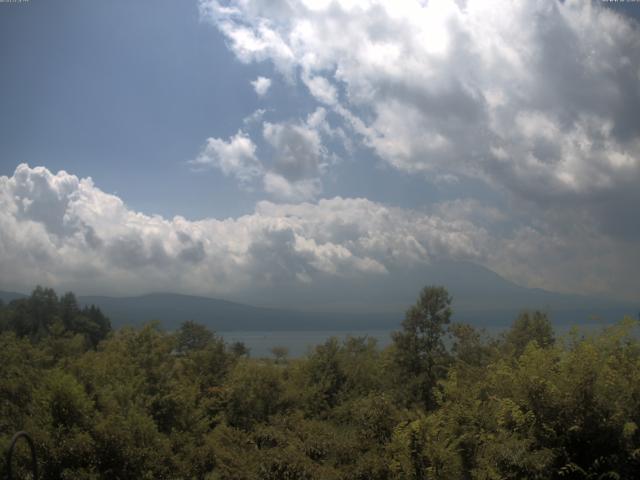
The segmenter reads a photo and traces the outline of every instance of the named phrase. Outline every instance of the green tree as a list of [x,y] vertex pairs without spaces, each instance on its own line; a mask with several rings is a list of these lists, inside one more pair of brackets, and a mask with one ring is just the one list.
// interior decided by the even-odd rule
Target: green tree
[[75,331],[75,323],[76,318],[80,313],[80,311],[76,297],[72,292],[68,292],[61,296],[59,301],[60,307],[60,316],[64,326],[69,331]]
[[271,352],[275,359],[275,364],[285,363],[289,354],[289,350],[287,347],[281,346],[275,346],[271,348]]
[[304,364],[302,370],[304,384],[303,395],[308,410],[315,414],[323,413],[339,404],[340,393],[346,381],[346,376],[341,364],[340,346],[337,338],[331,336],[324,344],[317,346]]
[[478,330],[471,325],[460,323],[454,323],[450,325],[448,330],[453,338],[453,342],[451,347],[451,351],[455,360],[471,367],[484,367],[496,356],[496,346],[494,340],[487,339],[484,331]]
[[416,303],[406,313],[405,319],[402,323],[402,331],[393,333],[392,337],[395,347],[394,358],[403,380],[414,399],[420,401],[428,409],[433,409],[436,405],[434,392],[438,379],[443,378],[445,372],[446,358],[446,351],[443,340],[446,325],[450,323],[452,298],[444,287],[438,286],[427,286],[422,290]]
[[20,299],[12,301],[9,306],[10,310],[8,321],[9,328],[15,332],[19,336],[24,337],[28,337],[34,341],[43,338],[48,335],[51,327],[59,317],[59,307],[57,295],[53,289],[37,286],[33,291],[30,297],[25,299]]
[[226,405],[225,410],[227,423],[235,427],[246,429],[251,429],[256,422],[266,422],[271,415],[276,413],[283,407],[282,397],[284,388],[281,370],[272,365],[252,362],[244,360],[237,364],[231,372],[228,380],[225,384]]
[[230,349],[231,352],[234,356],[239,357],[249,357],[250,353],[250,349],[241,341],[236,341],[231,344]]
[[214,334],[203,325],[192,321],[185,321],[181,326],[177,333],[176,346],[176,350],[181,353],[187,353],[192,351],[201,350],[207,347],[214,338]]
[[3,300],[1,298],[0,300],[0,334],[3,332],[8,330],[9,328],[7,314],[8,316],[8,310]]
[[553,328],[547,314],[536,310],[532,312],[525,311],[521,313],[505,336],[505,340],[508,347],[513,349],[515,356],[520,356],[530,342],[535,341],[540,347],[545,348],[552,345],[555,341],[553,332]]
[[110,320],[94,305],[80,309],[76,297],[71,291],[58,298],[54,290],[37,286],[29,297],[12,301],[7,307],[0,309],[0,330],[11,330],[21,337],[27,337],[34,341],[38,341],[52,336],[57,337],[65,336],[70,338],[79,333],[86,340],[87,344],[95,348],[101,340],[105,339],[111,330]]
[[76,331],[79,333],[84,333],[94,348],[98,345],[98,343],[106,338],[111,331],[111,324],[109,318],[103,314],[99,307],[92,305],[82,309],[80,317],[82,326]]

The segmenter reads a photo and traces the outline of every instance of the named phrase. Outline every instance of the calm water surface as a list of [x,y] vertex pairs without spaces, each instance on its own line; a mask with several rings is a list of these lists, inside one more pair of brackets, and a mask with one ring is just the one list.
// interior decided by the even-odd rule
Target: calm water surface
[[[301,357],[305,355],[314,347],[323,343],[331,337],[337,337],[340,341],[350,336],[357,337],[366,337],[375,339],[379,348],[384,348],[391,343],[391,334],[394,330],[383,330],[337,331],[238,331],[218,332],[228,343],[242,341],[250,350],[250,356],[254,358],[272,357],[271,349],[277,346],[289,348],[289,357]],[[590,332],[603,328],[606,324],[589,322],[577,326],[581,331]],[[569,325],[554,325],[557,338],[566,335],[573,326]],[[505,326],[486,326],[484,328],[487,334],[494,336],[505,330]]]

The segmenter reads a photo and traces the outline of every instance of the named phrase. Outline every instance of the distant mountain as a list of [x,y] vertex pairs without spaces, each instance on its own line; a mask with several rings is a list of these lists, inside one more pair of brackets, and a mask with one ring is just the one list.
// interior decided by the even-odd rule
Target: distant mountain
[[150,320],[158,320],[165,328],[172,329],[178,328],[183,321],[191,320],[203,324],[216,331],[251,330],[357,330],[395,328],[402,318],[388,313],[374,314],[308,312],[258,307],[217,299],[185,295],[158,293],[133,297],[112,297],[98,296],[78,297],[79,302],[83,305],[95,304],[111,319],[114,326],[139,325]]
[[316,278],[310,284],[293,283],[287,288],[268,288],[256,289],[234,300],[242,302],[249,300],[252,304],[280,308],[330,312],[386,312],[402,319],[407,308],[414,303],[422,287],[426,285],[444,285],[453,296],[453,319],[479,325],[497,326],[511,323],[520,311],[538,309],[548,312],[555,324],[584,324],[592,320],[608,323],[616,322],[626,315],[637,316],[640,311],[640,297],[636,303],[582,295],[558,293],[536,288],[526,288],[509,281],[487,268],[470,262],[452,261],[443,261],[428,265],[411,268],[392,270],[386,274],[370,275],[361,280],[329,276]]
[[[286,287],[254,289],[231,301],[204,297],[166,293],[159,293],[130,297],[82,296],[78,298],[81,305],[96,304],[111,318],[113,326],[138,325],[150,320],[158,320],[165,328],[174,329],[187,320],[197,321],[217,331],[250,330],[258,331],[283,330],[365,330],[398,328],[407,308],[415,302],[421,288],[426,285],[444,285],[453,296],[453,320],[481,326],[498,326],[510,324],[520,311],[538,309],[548,312],[556,325],[585,324],[591,321],[610,323],[618,321],[625,315],[637,316],[640,311],[640,301],[635,303],[521,287],[486,268],[469,262],[441,262],[426,266],[393,271],[383,275],[371,275],[363,278],[316,277],[310,284],[292,283]],[[7,302],[23,295],[18,293],[0,292],[0,298]]]
[[24,294],[15,292],[8,292],[0,291],[0,301],[1,301],[6,304],[14,300],[26,297]]
[[[80,306],[96,305],[109,317],[114,327],[141,325],[149,321],[156,320],[166,329],[177,329],[184,321],[191,320],[206,325],[214,331],[309,330],[362,330],[396,328],[401,317],[392,315],[387,312],[379,314],[371,313],[310,312],[258,307],[212,298],[166,293],[155,293],[146,295],[127,297],[92,296],[77,296]],[[0,298],[6,304],[13,300],[28,297],[24,294],[0,291]]]

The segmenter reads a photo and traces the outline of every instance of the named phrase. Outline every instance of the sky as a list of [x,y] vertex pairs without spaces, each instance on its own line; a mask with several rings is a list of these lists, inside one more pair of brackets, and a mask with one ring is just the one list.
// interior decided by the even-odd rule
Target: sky
[[522,286],[637,301],[640,288],[640,188],[640,5],[634,2],[441,0],[420,1],[328,0],[219,1],[215,0],[32,1],[0,5],[0,289],[27,291],[38,283],[83,293],[120,295],[167,291],[233,298],[262,287],[285,292],[298,285],[323,285],[332,278],[357,282],[383,278],[392,284],[399,272],[448,260],[475,262]]

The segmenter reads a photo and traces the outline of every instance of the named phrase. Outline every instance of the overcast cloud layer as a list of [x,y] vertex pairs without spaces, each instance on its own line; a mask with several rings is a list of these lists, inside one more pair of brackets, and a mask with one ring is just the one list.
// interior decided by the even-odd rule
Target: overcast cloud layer
[[[200,17],[223,34],[230,49],[240,62],[273,66],[276,73],[246,79],[257,102],[267,102],[276,88],[306,88],[314,106],[289,118],[272,116],[260,107],[227,137],[212,131],[187,168],[216,172],[246,191],[262,195],[252,214],[236,218],[191,220],[146,215],[128,208],[124,200],[100,190],[100,179],[81,179],[69,173],[20,165],[12,176],[0,177],[0,272],[0,288],[12,289],[44,284],[85,292],[130,294],[161,290],[231,297],[257,285],[289,285],[293,282],[312,282],[319,275],[362,279],[372,276],[393,276],[398,270],[443,259],[468,260],[481,264],[523,285],[570,292],[593,293],[638,300],[640,260],[640,188],[640,29],[633,21],[587,1],[446,1],[287,0],[222,2],[201,0]],[[380,167],[424,179],[425,188],[482,184],[466,196],[411,209],[395,207],[344,192],[341,197],[326,198],[327,177],[355,150],[369,152],[370,162],[358,164],[363,170]]]

